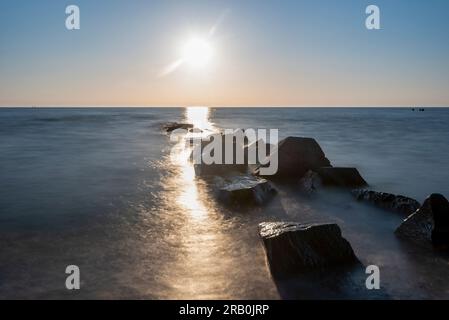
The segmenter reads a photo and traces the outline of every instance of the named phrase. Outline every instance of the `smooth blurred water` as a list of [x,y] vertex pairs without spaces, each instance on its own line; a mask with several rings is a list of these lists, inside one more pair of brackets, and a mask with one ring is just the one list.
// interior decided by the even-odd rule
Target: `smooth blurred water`
[[[435,278],[422,276],[429,265],[413,265],[397,284],[394,274],[410,252],[409,248],[402,249],[391,234],[402,218],[343,203],[328,195],[318,202],[296,197],[295,192],[281,190],[278,199],[267,207],[244,212],[233,212],[219,206],[211,197],[202,181],[194,178],[193,171],[184,163],[173,162],[169,155],[174,146],[160,128],[165,122],[189,120],[189,111],[181,108],[61,109],[0,109],[0,298],[193,298],[245,299],[278,298],[279,294],[265,264],[264,252],[257,235],[257,225],[260,221],[286,219],[304,221],[333,219],[340,223],[362,260],[382,264],[392,273],[386,278],[394,297],[419,298],[449,296],[448,288],[435,285]],[[281,138],[292,135],[316,138],[333,165],[356,166],[374,189],[407,195],[422,201],[429,193],[436,192],[449,196],[449,171],[445,168],[449,160],[449,109],[428,109],[424,112],[413,112],[408,109],[339,109],[218,108],[206,112],[208,125],[218,128],[279,128]],[[76,293],[65,290],[65,267],[71,264],[80,266],[82,274],[82,290]],[[424,280],[409,284],[417,271]]]

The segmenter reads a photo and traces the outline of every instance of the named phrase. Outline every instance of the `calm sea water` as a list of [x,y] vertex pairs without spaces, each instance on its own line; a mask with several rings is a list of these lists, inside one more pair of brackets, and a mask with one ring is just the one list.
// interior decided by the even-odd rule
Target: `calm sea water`
[[[402,298],[449,298],[447,265],[395,240],[393,233],[402,217],[368,208],[339,195],[323,193],[318,199],[304,199],[293,191],[280,189],[278,199],[268,206],[245,212],[233,212],[221,207],[212,199],[202,181],[196,180],[189,164],[169,157],[174,145],[161,130],[161,125],[169,121],[192,121],[211,128],[278,128],[281,136],[304,136],[316,138],[333,165],[357,167],[373,189],[411,196],[422,202],[429,193],[439,192],[449,197],[449,109],[428,109],[424,112],[413,112],[408,109],[311,109],[240,108],[236,109],[124,108],[120,109],[0,109],[0,298],[135,298],[172,299],[185,298],[260,299],[281,297],[266,267],[264,252],[257,233],[257,224],[264,220],[338,221],[362,262],[379,264],[384,272],[384,282],[391,296]],[[73,264],[81,267],[82,291],[70,292],[65,289],[65,267]]]

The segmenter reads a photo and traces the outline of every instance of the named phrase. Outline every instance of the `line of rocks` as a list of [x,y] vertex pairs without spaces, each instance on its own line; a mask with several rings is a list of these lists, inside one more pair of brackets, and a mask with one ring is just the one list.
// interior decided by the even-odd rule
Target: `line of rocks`
[[420,203],[414,199],[400,195],[396,195],[388,193],[374,191],[370,190],[362,189],[352,190],[352,194],[356,199],[358,201],[363,201],[371,204],[377,207],[402,214],[403,215],[409,216],[421,207]]
[[[278,183],[296,183],[299,189],[312,194],[322,187],[337,187],[351,189],[365,187],[369,185],[356,168],[333,167],[314,138],[288,137],[278,143],[277,149],[270,145],[264,146],[267,151],[267,158],[278,157],[278,171],[274,176],[262,177],[260,173],[261,165],[237,164],[195,164],[195,173],[209,182],[221,203],[234,207],[264,205],[278,193],[269,180]],[[280,277],[332,268],[339,268],[347,266],[361,265],[348,241],[342,237],[340,226],[334,223],[306,224],[279,221],[277,222],[264,222],[259,225],[259,233],[264,245],[270,269],[274,277]],[[403,196],[362,189],[356,189],[351,192],[358,201],[364,201],[380,208],[399,213],[409,217],[395,230],[398,236],[422,244],[432,243],[435,247],[449,247],[449,202],[441,195],[433,194],[422,205],[416,200]],[[249,148],[248,144],[240,145],[234,140],[234,155],[243,150],[246,161]],[[208,145],[213,142],[213,136],[210,142],[202,142],[202,152],[208,152]],[[258,149],[264,142],[258,140],[252,148]],[[223,148],[223,163],[225,163],[225,153]],[[176,125],[168,128],[180,127]]]
[[[239,184],[242,189],[253,189],[255,197],[260,192],[254,189],[268,190],[269,189],[256,187],[255,181],[265,185],[270,180],[279,184],[285,183],[290,184],[299,182],[299,189],[315,190],[321,186],[350,188],[361,187],[368,185],[356,168],[333,167],[314,138],[289,137],[279,142],[277,148],[260,140],[249,145],[233,140],[234,159],[233,164],[226,164],[224,144],[223,147],[221,164],[208,164],[202,163],[194,165],[196,174],[202,177],[218,176],[233,177],[233,186],[237,180],[242,179]],[[251,147],[259,153],[262,143],[267,154],[264,163],[269,163],[275,156],[278,161],[278,170],[274,175],[262,176],[260,170],[263,166],[259,164],[251,165],[248,161],[248,151]],[[207,147],[214,144],[214,138],[226,139],[224,134],[211,135],[211,141],[201,143],[201,149],[203,153],[211,152]],[[236,156],[239,152],[243,152],[245,160],[243,164],[236,164]],[[219,199],[227,199],[225,196]],[[275,189],[272,186],[269,190]],[[259,201],[249,201],[255,203]]]
[[449,202],[442,194],[433,194],[428,197],[422,205],[417,201],[411,198],[403,196],[369,190],[353,190],[352,193],[358,201],[364,201],[379,208],[405,215],[407,217],[396,230],[395,234],[402,238],[422,246],[429,247],[431,244],[434,248],[441,249],[449,249]]

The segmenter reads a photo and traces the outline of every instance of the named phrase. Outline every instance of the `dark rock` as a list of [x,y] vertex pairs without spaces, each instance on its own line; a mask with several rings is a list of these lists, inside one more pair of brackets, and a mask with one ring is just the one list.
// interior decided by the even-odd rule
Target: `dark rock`
[[312,138],[289,137],[279,142],[277,150],[270,155],[270,158],[274,157],[278,157],[278,171],[272,178],[289,179],[298,179],[304,176],[307,171],[316,169],[322,167],[327,167],[331,165],[318,143]]
[[[273,149],[273,145],[269,143],[267,143],[263,140],[261,139],[257,141],[249,144],[245,146],[244,147],[245,162],[249,164],[249,153],[250,151],[255,152],[254,154],[254,158],[255,158],[252,164],[259,164],[259,158],[261,158],[264,160],[268,157]],[[262,150],[262,146],[264,146],[266,150]],[[259,153],[263,153],[261,154],[259,156]]]
[[172,123],[168,123],[163,126],[164,130],[168,133],[170,133],[175,130],[180,129],[189,130],[187,129],[192,129],[194,128],[193,124],[184,123],[170,122]]
[[437,247],[449,247],[449,203],[443,195],[439,194],[432,194],[416,212],[411,215],[397,228],[396,233],[398,235],[418,243],[425,244],[431,243]]
[[224,178],[220,178],[216,179],[217,189],[217,196],[220,201],[226,205],[237,207],[245,206],[262,205],[271,199],[277,192],[267,180],[248,175],[240,175]]
[[321,178],[319,176],[316,172],[309,170],[299,181],[299,186],[301,190],[301,191],[305,192],[309,194],[312,194],[318,190],[318,189],[322,184]]
[[[244,147],[244,158],[250,172],[255,173],[262,164],[266,164],[269,160],[268,158],[274,147],[272,144],[268,143],[261,139],[257,141],[249,144]],[[249,155],[250,152],[255,152],[251,158]]]
[[[218,163],[207,164],[203,161],[194,165],[195,171],[196,174],[205,176],[212,175],[227,175],[233,172],[246,173],[248,169],[248,167],[244,160],[244,148],[246,140],[244,139],[240,140],[233,135],[228,135],[221,133],[213,134],[208,137],[211,140],[203,140],[200,145],[201,149],[198,151],[195,147],[193,152],[201,152],[202,156],[206,154],[210,155],[211,157],[215,156],[215,151],[220,150],[221,152],[221,158],[218,154],[217,156]],[[227,137],[232,140],[232,158],[227,159],[226,154],[226,144],[225,142]],[[216,149],[212,148],[216,145]]]
[[365,201],[383,209],[403,214],[409,216],[421,207],[421,204],[417,201],[413,199],[400,195],[396,195],[387,193],[379,192],[368,190],[358,189],[351,192],[358,201]]
[[264,244],[268,260],[272,274],[276,277],[281,277],[329,268],[358,263],[358,260],[351,246],[347,240],[342,237],[340,227],[336,224],[305,224],[281,222],[264,222],[259,225],[259,232]]
[[341,168],[328,167],[324,168],[319,168],[315,171],[309,170],[299,181],[299,185],[301,190],[305,192],[310,194],[316,192],[320,186],[325,186],[346,187],[348,188],[353,187],[362,186],[366,185],[366,181],[362,178],[357,169],[353,168]]
[[354,187],[366,186],[367,182],[363,179],[359,172],[356,168],[328,167],[322,167],[315,170],[318,174],[324,186]]

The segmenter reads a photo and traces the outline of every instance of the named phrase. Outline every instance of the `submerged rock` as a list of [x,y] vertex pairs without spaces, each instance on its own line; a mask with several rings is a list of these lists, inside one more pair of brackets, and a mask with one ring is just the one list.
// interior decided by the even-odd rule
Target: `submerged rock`
[[407,215],[410,215],[420,208],[421,204],[417,201],[411,198],[406,197],[401,195],[396,195],[382,192],[378,192],[369,190],[358,189],[351,192],[358,201],[365,201],[383,209]]
[[164,130],[168,133],[170,133],[175,130],[180,129],[181,129],[187,130],[195,128],[193,124],[184,123],[170,122],[172,123],[168,123],[163,126]]
[[315,170],[319,176],[323,185],[326,186],[351,187],[349,188],[369,185],[362,177],[359,172],[356,168],[330,167],[322,167]]
[[220,178],[216,179],[217,187],[217,196],[220,201],[226,205],[233,206],[262,205],[271,199],[277,192],[267,180],[248,175],[239,175],[226,178]]
[[427,198],[422,206],[414,213],[407,218],[396,230],[396,234],[402,237],[415,242],[423,244],[427,244],[431,243],[437,247],[449,247],[449,202],[442,194],[433,194]]
[[278,172],[272,177],[276,178],[287,179],[298,179],[304,176],[309,170],[313,170],[322,167],[329,167],[331,165],[318,143],[313,138],[289,137],[279,142],[277,150],[270,155],[270,159],[274,157],[278,157]]
[[336,224],[304,224],[288,222],[264,222],[259,225],[259,233],[263,241],[269,264],[273,276],[277,277],[281,277],[329,268],[359,263],[349,242],[342,237],[340,227]]

